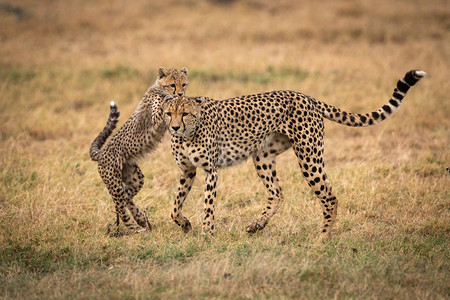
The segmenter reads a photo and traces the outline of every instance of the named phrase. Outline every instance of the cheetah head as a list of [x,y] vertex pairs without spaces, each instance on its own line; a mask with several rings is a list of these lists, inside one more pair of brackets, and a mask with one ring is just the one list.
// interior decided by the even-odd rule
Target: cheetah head
[[188,79],[188,72],[187,68],[183,67],[183,68],[179,70],[172,68],[167,69],[163,68],[159,68],[158,73],[157,79],[155,84],[163,89],[165,93],[173,95],[181,96],[185,95],[185,90],[189,82]]
[[165,98],[163,107],[164,111],[164,117],[170,133],[174,136],[179,136],[188,139],[194,135],[201,118],[202,105],[205,101],[205,97],[192,97],[180,96],[174,97],[168,94]]

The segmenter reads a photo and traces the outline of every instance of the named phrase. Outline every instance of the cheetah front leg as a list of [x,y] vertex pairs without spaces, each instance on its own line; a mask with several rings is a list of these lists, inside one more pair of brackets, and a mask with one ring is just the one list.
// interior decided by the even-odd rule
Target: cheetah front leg
[[264,228],[268,222],[271,217],[276,213],[283,199],[283,197],[276,173],[276,155],[265,152],[258,152],[253,155],[253,162],[258,175],[263,183],[266,187],[268,192],[268,201],[260,217],[256,220],[251,223],[246,227],[246,232],[253,233]]
[[181,227],[186,234],[192,227],[188,219],[182,215],[182,210],[183,204],[191,188],[196,175],[196,167],[186,169],[182,169],[182,173],[180,177],[178,189],[176,198],[173,205],[173,212],[171,213],[171,217],[177,225]]
[[203,225],[202,229],[204,234],[212,236],[214,235],[214,214],[216,195],[217,186],[218,172],[214,169],[206,170],[205,191],[204,215]]

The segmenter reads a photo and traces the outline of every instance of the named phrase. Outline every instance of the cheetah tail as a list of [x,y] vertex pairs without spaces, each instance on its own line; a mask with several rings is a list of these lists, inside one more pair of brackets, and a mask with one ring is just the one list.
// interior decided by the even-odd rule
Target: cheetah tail
[[91,158],[93,161],[97,161],[99,158],[99,156],[101,148],[104,144],[115,128],[119,118],[120,114],[117,107],[113,101],[111,101],[110,106],[110,112],[107,123],[100,134],[96,137],[92,143],[90,150],[90,154]]
[[405,74],[405,76],[397,82],[397,86],[394,90],[393,94],[389,102],[384,105],[379,109],[370,113],[362,114],[349,113],[341,110],[340,109],[316,100],[315,101],[316,106],[325,118],[335,122],[349,126],[358,127],[362,127],[379,124],[380,123],[394,114],[402,103],[402,101],[410,87],[414,85],[427,74],[423,71],[419,70],[411,70]]

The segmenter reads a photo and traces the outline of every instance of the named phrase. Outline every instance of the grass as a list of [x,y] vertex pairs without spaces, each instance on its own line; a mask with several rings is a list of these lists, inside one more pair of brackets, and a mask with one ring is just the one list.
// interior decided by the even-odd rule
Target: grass
[[[94,299],[98,298],[169,299],[187,298],[252,299],[448,299],[450,295],[449,235],[450,231],[449,155],[449,89],[447,75],[450,61],[449,10],[445,1],[302,1],[184,1],[133,1],[63,2],[22,0],[0,5],[0,285],[1,299]],[[143,234],[110,238],[104,233],[115,218],[113,204],[88,154],[90,143],[105,124],[109,101],[115,100],[121,112],[120,125],[131,114],[160,67],[188,67],[191,76],[187,94],[222,98],[277,89],[295,89],[351,112],[371,112],[386,102],[398,77],[413,68],[423,68],[429,75],[410,91],[397,115],[383,124],[372,128],[348,128],[326,121],[325,152],[327,172],[340,202],[338,220],[332,238],[322,244],[316,241],[321,222],[320,207],[298,170],[293,152],[289,151],[280,156],[276,164],[286,200],[264,231],[248,236],[244,227],[260,213],[267,195],[250,162],[221,171],[219,181],[215,239],[206,239],[201,233],[202,202],[204,173],[200,172],[183,210],[194,228],[186,235],[169,219],[170,206],[175,196],[179,172],[171,156],[168,138],[140,164],[147,180],[135,203],[148,211],[154,230]]]

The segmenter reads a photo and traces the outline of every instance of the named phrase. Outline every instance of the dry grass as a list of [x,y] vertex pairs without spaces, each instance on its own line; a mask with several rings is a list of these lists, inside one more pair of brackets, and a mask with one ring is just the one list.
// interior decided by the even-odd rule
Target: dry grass
[[[450,110],[448,76],[450,56],[450,8],[445,0],[389,1],[385,0],[349,1],[183,1],[115,1],[17,1],[0,5],[0,296],[5,299],[166,298],[275,298],[448,299],[450,295],[449,251],[450,215],[449,173],[445,169],[450,166]],[[395,81],[409,69],[421,68],[430,74],[411,90],[398,114],[383,125],[365,129],[353,129],[326,122],[326,159],[328,173],[341,203],[334,238],[323,244],[315,243],[320,222],[320,207],[299,173],[292,151],[280,156],[278,170],[287,201],[263,232],[250,236],[244,232],[245,225],[257,216],[265,201],[265,192],[249,162],[220,172],[216,238],[207,241],[200,233],[203,173],[199,176],[184,208],[195,229],[185,236],[169,218],[170,206],[175,194],[178,171],[170,154],[167,140],[141,165],[147,180],[135,203],[149,210],[154,232],[119,238],[106,238],[104,229],[114,218],[112,202],[88,154],[90,143],[105,123],[110,99],[118,103],[123,122],[132,112],[160,66],[189,68],[192,73],[188,94],[221,98],[276,89],[295,89],[355,113],[376,109],[389,98]]]

